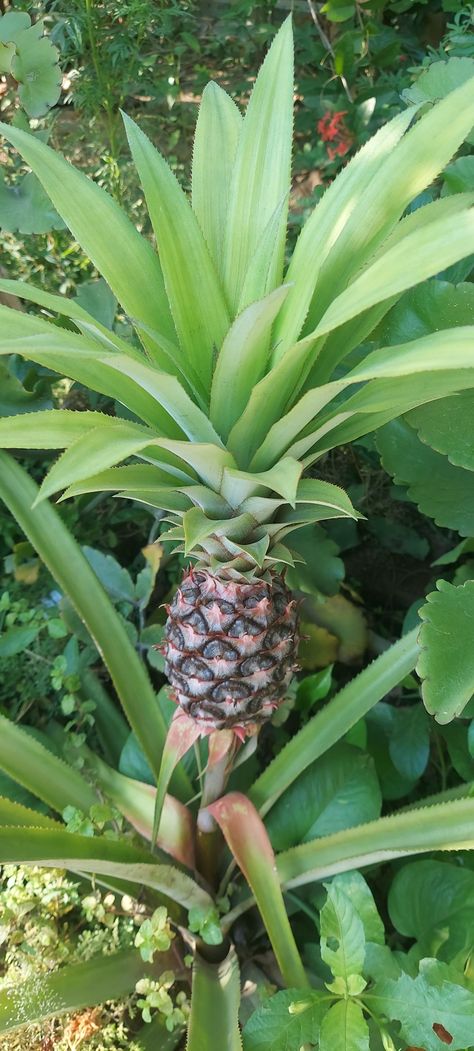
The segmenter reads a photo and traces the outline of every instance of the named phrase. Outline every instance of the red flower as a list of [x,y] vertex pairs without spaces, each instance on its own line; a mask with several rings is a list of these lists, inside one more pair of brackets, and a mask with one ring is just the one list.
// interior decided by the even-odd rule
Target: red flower
[[331,115],[330,111],[326,111],[322,118],[317,122],[317,130],[320,136],[323,141],[332,141],[339,137],[344,132],[343,119],[347,114],[348,111],[338,111]]

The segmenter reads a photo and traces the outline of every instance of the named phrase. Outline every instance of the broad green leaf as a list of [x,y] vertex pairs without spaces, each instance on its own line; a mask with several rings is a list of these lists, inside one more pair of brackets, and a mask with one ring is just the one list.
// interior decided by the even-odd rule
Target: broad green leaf
[[323,1019],[321,1029],[319,1047],[320,1051],[344,1051],[369,1051],[369,1030],[361,1006],[350,999],[342,999],[333,1005]]
[[416,704],[409,708],[396,708],[393,713],[393,719],[389,726],[388,739],[389,756],[396,770],[406,782],[414,782],[420,778],[424,772],[428,763],[430,750],[430,724],[422,705]]
[[[224,271],[226,295],[234,316],[240,300],[247,271],[267,225],[276,210],[287,197],[290,186],[293,95],[293,49],[291,19],[287,18],[276,36],[257,77],[244,119],[238,144],[231,186],[226,235]],[[281,284],[286,228],[287,207],[281,210],[278,234],[276,238],[279,268],[276,284]]]
[[[44,23],[38,20],[30,26],[25,28],[13,35],[15,46],[12,56],[10,73],[18,83],[18,95],[22,105],[30,117],[41,117],[58,102],[60,96],[62,75],[58,59],[58,51],[49,36],[43,35]],[[4,25],[10,21],[10,15],[8,11],[1,20]]]
[[182,349],[203,382],[205,392],[209,389],[212,371],[212,359],[214,348],[219,349],[229,326],[229,317],[220,284],[204,238],[192,209],[169,166],[145,135],[131,119],[124,116],[125,127],[131,151],[144,191],[155,235],[171,309]]
[[474,313],[474,284],[467,282],[461,283],[456,286],[435,278],[407,291],[387,315],[380,327],[380,338],[384,345],[398,344],[425,336],[434,331],[472,324]]
[[419,440],[414,430],[404,420],[397,420],[382,428],[377,434],[377,444],[384,468],[391,474],[398,484],[406,484],[408,495],[417,505],[423,513],[433,518],[438,525],[454,529],[463,536],[474,536],[474,482],[472,472],[450,464],[447,458],[436,452]]
[[39,626],[24,624],[19,624],[0,632],[0,658],[4,659],[9,658],[25,650],[36,638],[40,629]]
[[34,174],[30,172],[16,180],[14,185],[10,185],[0,176],[0,230],[5,231],[24,234],[42,234],[47,233],[54,229],[63,229],[65,224],[51,203],[41,184]]
[[370,888],[361,873],[356,870],[351,870],[340,874],[334,877],[333,884],[342,889],[358,913],[363,925],[366,942],[383,946],[385,941],[384,925],[378,911]]
[[327,898],[320,914],[321,952],[322,959],[329,967],[334,977],[340,977],[346,980],[352,975],[361,975],[365,954],[365,936],[363,924],[351,900],[339,884],[335,881],[327,885]]
[[266,826],[274,849],[279,851],[341,829],[350,827],[378,817],[381,811],[381,794],[373,763],[369,756],[345,743],[339,743],[310,765],[286,790],[275,804],[266,820]]
[[[76,543],[68,532],[61,518],[52,506],[46,503],[32,511],[31,506],[38,493],[37,487],[22,468],[2,452],[0,456],[0,495],[61,588],[70,599],[94,641],[108,669],[125,713],[155,773],[159,771],[160,755],[166,732],[165,723],[146,671],[109,599]],[[173,789],[179,798],[190,798],[193,790],[183,770],[177,770]]]
[[133,604],[135,596],[135,588],[130,574],[126,568],[120,565],[112,555],[106,554],[85,544],[82,549],[89,563],[107,592],[115,602],[124,601]]
[[407,417],[407,421],[417,432],[422,441],[438,452],[447,456],[450,462],[458,467],[474,470],[474,390],[466,390],[458,394],[412,410]]
[[410,1044],[421,1046],[428,1051],[439,1051],[441,1046],[448,1045],[455,1051],[464,1051],[472,1042],[474,1011],[474,992],[460,984],[456,984],[446,976],[445,965],[435,960],[426,959],[420,963],[420,973],[414,978],[403,972],[398,979],[380,979],[370,993],[366,995],[368,1006],[378,1014],[401,1023],[400,1034]]
[[470,642],[472,635],[471,623],[474,617],[474,581],[468,580],[461,586],[455,586],[443,580],[438,580],[437,591],[429,593],[426,604],[418,611],[422,622],[420,633],[420,654],[417,666],[417,673],[423,679],[422,694],[424,703],[428,711],[441,723],[447,723],[461,714],[474,693],[474,656]]
[[413,84],[402,92],[403,97],[410,103],[424,103],[438,100],[442,98],[448,93],[468,81],[474,76],[474,62],[472,58],[452,56],[446,61],[438,60],[430,64],[417,78]]
[[28,390],[9,367],[10,362],[6,361],[0,361],[0,418],[6,416],[14,416],[19,413],[27,413],[33,411],[43,411],[51,408],[53,403],[51,390],[52,378],[44,376],[38,376]]
[[87,812],[92,804],[97,803],[97,794],[80,773],[49,751],[34,737],[24,729],[0,715],[0,769],[61,814],[67,803]]
[[412,120],[415,109],[399,115],[379,130],[349,162],[333,181],[307,221],[299,236],[286,277],[287,282],[292,282],[292,288],[275,327],[276,348],[275,357],[279,360],[297,339],[306,318],[320,270],[338,239],[342,235],[351,214],[366,191],[374,174],[385,157],[389,156]]
[[456,954],[466,957],[472,947],[472,935],[474,920],[474,874],[472,870],[447,861],[423,860],[408,863],[396,873],[389,892],[388,903],[390,918],[397,931],[405,937],[417,939],[423,956],[438,956],[447,962],[451,961]]
[[319,1038],[321,1024],[333,998],[327,992],[319,990],[303,990],[296,988],[278,992],[263,1002],[251,1016],[243,1031],[243,1051],[300,1051],[302,1046],[314,1044]]
[[444,170],[443,177],[443,184],[442,193],[457,194],[474,189],[474,157],[471,155],[459,157]]
[[237,106],[227,93],[211,80],[205,87],[202,95],[195,132],[192,169],[192,206],[197,218],[218,274],[222,276],[224,256],[224,242],[227,219],[232,172],[242,123],[242,118]]
[[[118,1000],[133,992],[137,981],[146,974],[153,976],[153,971],[142,959],[138,950],[128,949],[108,955],[99,954],[85,962],[69,964],[50,973],[36,974],[32,977],[3,987],[0,993],[0,1032],[9,1032],[67,1012],[76,1012],[108,1000]],[[160,954],[160,966],[172,966],[171,954]]]
[[[0,131],[18,150],[37,176],[60,214],[86,254],[101,273],[128,314],[148,324],[167,339],[173,341],[175,334],[158,259],[151,246],[135,229],[123,211],[106,192],[81,172],[74,168],[52,149],[31,135],[9,125],[1,124]],[[157,363],[166,370],[168,359],[156,354]],[[138,273],[141,280],[135,280]]]
[[433,220],[425,227],[408,233],[376,258],[331,304],[312,334],[316,339],[381,301],[386,300],[423,281],[471,252],[474,238],[474,208],[469,208],[459,212],[454,218],[450,215]]
[[348,684],[292,738],[254,783],[248,795],[262,813],[266,813],[285,790],[309,765],[340,740],[368,711],[413,670],[418,656],[417,629],[414,629],[375,660]]
[[240,982],[238,961],[234,949],[230,948],[227,956],[222,962],[213,964],[207,961],[196,951],[193,968],[191,1011],[188,1028],[186,1051],[203,1051],[210,1039],[210,1023],[212,1019],[212,1041],[219,1051],[243,1051],[238,1022],[240,995]]
[[113,840],[103,837],[78,835],[60,828],[25,828],[20,831],[6,827],[0,829],[0,863],[23,863],[40,864],[45,867],[76,869],[86,872],[122,877],[134,883],[142,884],[158,891],[188,909],[194,905],[207,907],[213,903],[211,897],[182,870],[160,861],[167,855],[152,855],[143,850],[130,845],[127,840]]
[[297,530],[291,541],[292,549],[304,559],[303,563],[287,571],[286,580],[290,589],[312,593],[317,592],[327,595],[337,594],[341,582],[344,578],[344,562],[338,557],[339,548],[320,526],[315,524]]
[[279,966],[287,985],[306,988],[308,983],[288,919],[275,867],[275,857],[265,827],[253,805],[244,795],[238,792],[230,792],[207,808],[217,822],[236,861],[253,891]]
[[210,416],[213,423],[223,438],[227,438],[233,426],[245,408],[253,388],[265,372],[270,346],[271,327],[288,292],[288,286],[283,286],[269,293],[265,298],[248,306],[236,319],[226,335],[217,360],[212,383]]

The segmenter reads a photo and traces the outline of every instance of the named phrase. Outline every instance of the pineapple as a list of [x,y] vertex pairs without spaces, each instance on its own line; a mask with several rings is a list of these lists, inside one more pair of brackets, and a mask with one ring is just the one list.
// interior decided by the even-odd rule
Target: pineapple
[[285,257],[292,135],[293,77],[291,19],[285,20],[258,75],[244,118],[231,98],[213,83],[204,90],[196,128],[190,202],[156,148],[127,116],[124,123],[154,231],[157,249],[138,233],[119,206],[100,188],[32,135],[3,124],[0,129],[34,171],[76,239],[109,284],[136,331],[133,344],[102,325],[76,303],[20,282],[0,280],[0,292],[12,293],[70,321],[68,328],[51,325],[49,318],[0,307],[0,354],[15,352],[113,399],[119,407],[116,417],[89,411],[41,411],[0,420],[2,446],[65,449],[44,479],[39,498],[105,491],[146,505],[163,520],[161,539],[183,553],[190,566],[169,608],[165,644],[166,666],[176,701],[204,732],[229,728],[242,735],[257,728],[283,699],[295,667],[298,637],[296,608],[283,578],[298,557],[291,545],[291,533],[326,519],[358,516],[345,492],[314,475],[326,451],[369,432],[413,407],[474,385],[472,327],[448,329],[393,347],[373,349],[374,330],[403,292],[471,253],[474,234],[472,194],[441,198],[405,216],[407,206],[446,165],[474,125],[473,80],[459,87],[420,116],[417,107],[408,108],[384,127],[349,162],[317,204],[301,232],[288,266]]

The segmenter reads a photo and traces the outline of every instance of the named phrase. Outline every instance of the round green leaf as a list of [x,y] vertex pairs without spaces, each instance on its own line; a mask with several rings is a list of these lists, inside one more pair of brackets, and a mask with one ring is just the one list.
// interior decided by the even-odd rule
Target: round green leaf
[[422,441],[438,452],[447,456],[453,465],[474,471],[474,390],[468,389],[459,393],[419,407],[407,414],[406,419],[417,431]]
[[419,638],[421,649],[417,672],[423,680],[422,693],[425,706],[430,714],[434,714],[438,722],[445,723],[460,715],[474,693],[474,651],[472,645],[472,637],[474,618],[474,581],[470,580],[458,587],[440,579],[437,583],[437,591],[428,595],[426,604],[420,609],[420,616],[423,622]]

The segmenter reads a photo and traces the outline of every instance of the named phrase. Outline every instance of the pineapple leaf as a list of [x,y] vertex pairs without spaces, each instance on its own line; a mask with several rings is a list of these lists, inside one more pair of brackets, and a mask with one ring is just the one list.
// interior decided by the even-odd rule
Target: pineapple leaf
[[[3,716],[0,716],[0,769],[54,810],[61,814],[67,802],[88,813],[90,806],[98,801],[97,793],[88,783],[81,773],[50,752],[34,737],[24,729]],[[36,813],[34,818],[40,818]],[[38,824],[37,820],[31,824]]]
[[277,240],[278,269],[275,284],[281,283],[286,232],[287,197],[290,186],[293,94],[293,50],[291,17],[288,17],[275,37],[257,77],[244,119],[238,145],[232,181],[226,233],[224,270],[226,295],[234,316],[240,301],[248,268],[269,221],[284,199],[286,204],[281,210]]
[[[158,258],[150,245],[136,230],[123,211],[105,191],[37,138],[10,125],[0,124],[0,132],[20,153],[39,179],[51,200],[85,253],[101,273],[128,314],[139,317],[171,342],[175,342],[175,333]],[[167,363],[159,354],[154,357],[157,364],[166,369]]]
[[249,305],[266,296],[270,291],[278,286],[281,275],[279,240],[279,234],[282,222],[286,220],[288,205],[287,194],[285,196],[269,220],[247,269],[242,292],[237,311],[238,315],[246,309]]
[[206,907],[213,904],[210,895],[182,870],[160,861],[167,856],[160,853],[160,860],[145,850],[133,846],[126,840],[113,840],[102,837],[90,837],[72,833],[62,828],[23,828],[19,834],[16,829],[0,828],[0,863],[38,863],[45,867],[60,867],[107,875],[117,876],[155,889],[188,909],[194,905]]
[[[431,372],[445,373],[444,383],[449,382],[450,373],[459,372],[455,379],[459,385],[456,389],[462,389],[464,383],[463,374],[466,369],[466,385],[470,386],[469,370],[474,367],[473,337],[474,327],[467,326],[433,333],[407,343],[374,351],[365,360],[342,379],[307,392],[293,408],[272,427],[252,463],[252,467],[259,471],[264,469],[287,450],[290,456],[300,456],[305,447],[311,448],[310,436],[317,432],[318,424],[310,427],[306,433],[303,429],[318,419],[318,413],[340,393],[352,384],[368,380],[409,377],[411,382],[405,383],[406,401],[396,402],[396,390],[391,386],[393,401],[394,415],[431,399],[433,390]],[[371,408],[374,387],[369,385],[355,396],[359,412]],[[297,442],[292,444],[302,431],[309,435],[304,447]],[[349,411],[348,402],[338,405],[334,412],[339,415]]]
[[212,1038],[218,1051],[242,1051],[242,1042],[239,1025],[240,981],[238,958],[232,945],[225,959],[219,963],[210,963],[197,952],[194,959],[191,1005],[186,1047],[186,1051],[202,1051],[209,1043],[209,1020],[212,1019]]
[[244,540],[255,523],[249,513],[243,513],[233,518],[218,520],[208,518],[199,507],[194,507],[183,514],[183,526],[185,541],[185,553],[188,554],[196,546],[208,537],[214,536],[221,537],[224,541],[228,538],[234,541]]
[[263,299],[247,307],[236,319],[226,335],[217,360],[212,383],[210,416],[213,423],[223,438],[227,438],[233,426],[245,408],[253,388],[265,372],[270,348],[270,339],[272,325],[289,290],[289,286],[282,286],[270,293]]
[[222,277],[224,252],[224,238],[227,220],[232,172],[242,123],[241,114],[230,96],[214,82],[209,82],[203,92],[195,132],[192,171],[192,205],[218,274]]
[[474,104],[473,79],[451,92],[422,116],[372,173],[372,178],[368,180],[361,169],[360,176],[364,189],[326,260],[316,284],[305,327],[306,332],[314,330],[334,297],[344,289],[390,232],[410,202],[427,187],[449,161],[470,131],[474,122]]
[[131,495],[136,491],[147,489],[153,490],[161,487],[177,485],[178,480],[172,473],[170,468],[168,472],[149,464],[133,464],[124,466],[110,468],[72,484],[62,495],[61,500],[85,493],[107,491],[123,491]]
[[301,474],[301,464],[293,458],[286,457],[269,470],[261,473],[251,473],[228,468],[224,470],[221,491],[232,507],[237,507],[246,499],[257,494],[260,488],[268,489],[277,493],[293,506],[295,502],[298,484]]
[[130,378],[151,395],[172,417],[191,441],[210,442],[222,447],[222,442],[207,417],[184,390],[175,376],[171,376],[141,361],[134,361],[122,354],[104,356],[101,360],[111,368]]
[[224,470],[228,467],[236,467],[235,462],[230,452],[211,444],[205,443],[192,443],[163,439],[158,444],[164,449],[175,455],[195,470],[205,484],[216,491],[220,492]]
[[88,431],[70,445],[50,469],[41,485],[36,503],[69,486],[75,482],[83,479],[106,468],[114,466],[122,460],[150,446],[156,438],[155,434],[146,428],[126,421],[117,420],[116,425],[112,428],[113,436],[111,441],[105,443],[103,427],[98,427]]
[[103,427],[110,430],[112,436],[115,426],[121,422],[115,418],[98,412],[86,411],[74,411],[65,409],[60,411],[56,410],[48,410],[26,413],[12,417],[0,418],[0,447],[6,448],[59,449],[66,448],[95,428]]
[[298,486],[296,498],[296,504],[314,504],[323,506],[336,511],[355,520],[362,517],[354,508],[347,494],[338,486],[322,480],[311,478],[305,478],[300,481]]
[[275,858],[266,829],[253,804],[240,792],[231,792],[207,808],[219,825],[229,848],[252,890],[271,942],[274,953],[286,983],[289,987],[306,988],[308,983],[288,919],[275,866]]
[[199,224],[184,193],[164,159],[134,122],[124,114],[125,127],[132,155],[140,177],[156,239],[167,292],[182,350],[204,382],[205,390],[210,388],[213,348],[219,348],[229,326],[229,318],[221,287]]
[[316,338],[325,334],[369,308],[416,285],[472,252],[474,236],[474,208],[459,210],[454,224],[451,212],[441,218],[433,219],[423,228],[410,229],[404,236],[395,239],[386,252],[377,255],[374,261],[333,301],[316,328],[310,335]]
[[409,125],[416,111],[414,107],[398,115],[385,125],[363,146],[331,184],[305,224],[299,236],[286,277],[287,282],[292,282],[292,289],[275,327],[276,348],[274,360],[279,360],[294,343],[304,324],[321,268],[337,239],[342,235],[352,213],[383,160],[390,155]]
[[[103,359],[103,348],[81,336],[44,322],[40,322],[46,329],[46,333],[42,328],[41,333],[4,339],[0,345],[0,355],[19,354],[28,360],[52,369],[60,375],[78,381],[93,390],[121,403],[143,420],[169,437],[179,437],[183,433],[169,414],[159,406],[156,400],[133,381],[110,368]],[[28,316],[12,310],[11,313],[23,317]]]
[[128,489],[115,493],[117,498],[130,498],[139,503],[143,503],[149,507],[172,512],[181,515],[187,511],[192,505],[190,499],[174,489],[165,487],[155,487],[148,490],[133,490],[131,493]]
[[65,296],[51,294],[26,282],[14,280],[2,279],[0,283],[0,291],[20,298],[40,306],[47,310],[74,321],[79,329],[94,338],[109,349],[118,349],[142,360],[142,354],[133,348],[131,344],[122,339],[109,329],[102,325],[77,302]]

